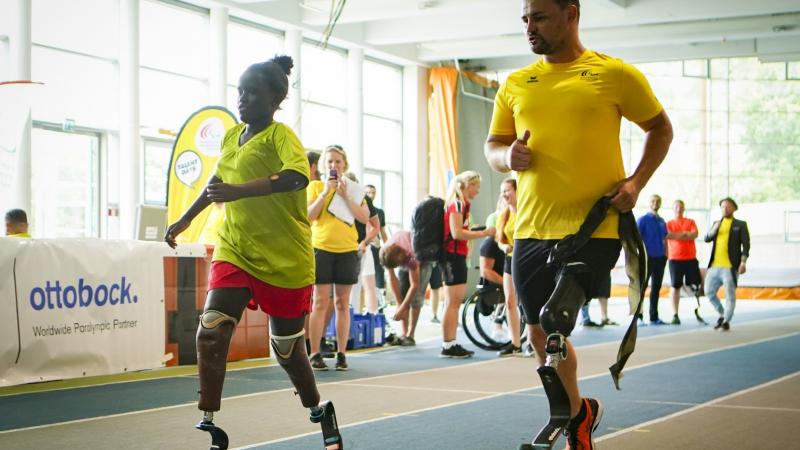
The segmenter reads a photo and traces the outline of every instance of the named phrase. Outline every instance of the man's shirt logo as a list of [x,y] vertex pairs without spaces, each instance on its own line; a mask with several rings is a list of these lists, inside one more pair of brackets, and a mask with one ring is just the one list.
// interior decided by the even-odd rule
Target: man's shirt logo
[[527,79],[527,83],[535,83],[539,82],[538,77],[534,75],[535,76],[530,76],[528,80]]
[[593,72],[589,69],[582,71],[580,74],[582,80],[593,81],[598,80],[600,76],[600,74],[596,72]]

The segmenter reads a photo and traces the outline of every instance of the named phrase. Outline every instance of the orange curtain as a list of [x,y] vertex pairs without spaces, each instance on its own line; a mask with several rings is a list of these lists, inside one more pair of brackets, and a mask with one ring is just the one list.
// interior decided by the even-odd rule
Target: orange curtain
[[448,183],[458,172],[458,154],[456,130],[456,104],[457,72],[455,68],[447,67],[433,68],[430,73],[429,81],[431,89],[428,101],[429,141],[429,193],[444,198],[447,192]]

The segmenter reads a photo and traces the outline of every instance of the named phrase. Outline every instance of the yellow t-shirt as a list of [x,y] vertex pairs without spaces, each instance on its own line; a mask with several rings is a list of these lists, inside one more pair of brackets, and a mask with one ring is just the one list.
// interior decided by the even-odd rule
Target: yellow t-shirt
[[514,235],[516,219],[516,212],[509,210],[509,215],[506,223],[503,229],[503,233],[510,244],[507,254],[510,255],[513,253]]
[[[636,69],[618,59],[588,50],[571,63],[551,64],[543,59],[510,75],[497,93],[489,134],[520,137],[526,129],[532,133],[528,145],[533,151],[531,168],[518,173],[518,218],[514,238],[559,239],[576,232],[593,204],[625,177],[619,139],[620,121],[623,116],[634,122],[643,122],[657,116],[662,109],[644,76]],[[592,236],[601,238],[618,238],[618,214],[613,209]]]
[[[219,230],[219,239],[213,254],[213,261],[227,261],[266,283],[283,288],[300,288],[313,284],[315,279],[315,261],[311,244],[311,235],[305,200],[305,189],[237,200],[225,204],[225,218]],[[281,123],[274,122],[243,145],[239,147],[239,138],[245,128],[245,124],[239,124],[228,131],[223,139],[220,159],[217,164],[216,175],[226,183],[238,184],[273,175],[285,170],[293,170],[308,178],[310,170],[303,145],[289,127]]]
[[[358,250],[358,234],[355,225],[349,225],[336,217],[327,210],[327,209],[336,190],[331,190],[326,196],[323,203],[323,208],[318,218],[312,222],[311,228],[312,232],[312,242],[313,248],[327,251],[333,253],[346,253]],[[315,201],[324,190],[325,186],[323,181],[315,180],[310,183],[307,190],[307,204],[309,205]]]
[[714,252],[714,257],[711,266],[713,267],[728,268],[732,268],[732,264],[729,257],[728,250],[728,246],[730,231],[732,223],[732,219],[722,218],[716,238],[716,244]]

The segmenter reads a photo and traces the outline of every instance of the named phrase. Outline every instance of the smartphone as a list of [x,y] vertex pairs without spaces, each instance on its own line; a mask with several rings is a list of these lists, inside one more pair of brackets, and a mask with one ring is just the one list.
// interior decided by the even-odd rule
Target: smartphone
[[335,169],[331,169],[329,172],[329,180],[336,180],[338,179],[338,175],[336,170]]

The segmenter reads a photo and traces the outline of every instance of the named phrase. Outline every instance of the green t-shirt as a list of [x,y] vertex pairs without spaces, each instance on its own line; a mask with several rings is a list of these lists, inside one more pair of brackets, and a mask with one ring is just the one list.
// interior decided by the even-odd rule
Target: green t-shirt
[[[310,224],[307,216],[306,193],[304,189],[299,191],[276,193],[266,196],[252,197],[226,203],[224,221],[219,231],[219,240],[213,255],[213,260],[229,262],[268,284],[284,288],[300,288],[313,284],[315,279],[315,263],[311,240]],[[239,139],[245,128],[245,124],[239,124],[228,131],[223,139],[220,159],[217,164],[216,176],[227,183],[238,184],[273,175],[285,170],[293,170],[308,178],[310,170],[303,145],[289,127],[281,123],[274,122],[243,145],[239,146]]]

